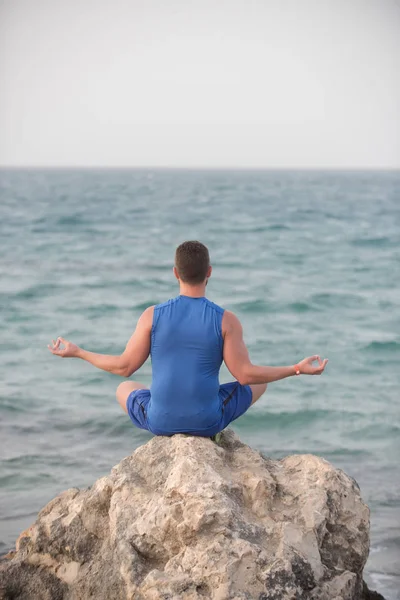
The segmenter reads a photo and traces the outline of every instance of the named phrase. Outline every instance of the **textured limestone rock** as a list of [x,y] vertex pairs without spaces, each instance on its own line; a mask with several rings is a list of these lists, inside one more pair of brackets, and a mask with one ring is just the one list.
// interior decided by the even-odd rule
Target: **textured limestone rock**
[[356,482],[320,458],[310,455],[295,455],[276,462],[266,458],[242,443],[229,429],[218,445],[208,439],[187,436],[157,437],[138,449],[87,490],[70,489],[54,499],[40,512],[35,523],[17,539],[16,553],[0,564],[0,599],[5,600],[129,600],[198,600],[208,598],[215,600],[360,600],[364,597],[362,571],[369,552],[369,510],[362,501]]

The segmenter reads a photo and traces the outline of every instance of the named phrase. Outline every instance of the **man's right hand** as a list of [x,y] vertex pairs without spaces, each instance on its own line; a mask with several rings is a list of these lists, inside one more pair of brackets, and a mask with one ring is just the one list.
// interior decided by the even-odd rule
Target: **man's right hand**
[[[324,371],[325,367],[328,362],[328,359],[321,360],[321,358],[317,355],[313,355],[315,356],[308,357],[304,359],[300,362],[297,365],[300,371],[300,374],[316,375],[320,375]],[[313,362],[315,362],[318,361],[318,365],[313,367]]]

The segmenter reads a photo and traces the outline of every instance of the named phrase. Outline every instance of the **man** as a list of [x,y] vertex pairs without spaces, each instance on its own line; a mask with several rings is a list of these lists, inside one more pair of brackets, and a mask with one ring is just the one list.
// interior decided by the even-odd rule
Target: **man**
[[[320,375],[324,370],[328,360],[321,360],[319,356],[311,356],[292,366],[273,367],[252,365],[243,338],[242,326],[235,315],[211,302],[205,296],[206,286],[212,272],[208,249],[199,241],[186,241],[176,249],[174,272],[180,287],[180,295],[162,304],[147,308],[140,317],[137,326],[124,351],[120,356],[103,355],[87,351],[60,337],[48,347],[53,354],[63,357],[76,357],[86,360],[98,368],[128,378],[139,369],[151,354],[153,378],[150,390],[137,381],[125,381],[117,387],[117,400],[136,426],[148,430],[157,435],[169,435],[181,433],[210,437],[215,435],[240,416],[266,392],[268,383],[299,374]],[[219,386],[219,371],[223,360],[236,381]]]

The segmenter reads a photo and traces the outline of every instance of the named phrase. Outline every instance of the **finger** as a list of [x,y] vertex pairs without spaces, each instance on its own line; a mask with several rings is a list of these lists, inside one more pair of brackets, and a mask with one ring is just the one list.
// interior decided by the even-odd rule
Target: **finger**
[[59,339],[65,346],[68,342],[68,341],[61,337],[58,337],[58,341]]
[[318,359],[318,356],[317,355],[313,355],[313,356],[308,357],[307,361],[310,365],[311,364],[316,360]]
[[327,363],[328,363],[328,359],[324,359],[324,361],[320,361],[320,366],[316,368],[316,370],[315,374],[316,374],[320,375],[324,370]]
[[49,344],[48,347],[50,351],[53,355],[59,355],[61,351],[51,347]]

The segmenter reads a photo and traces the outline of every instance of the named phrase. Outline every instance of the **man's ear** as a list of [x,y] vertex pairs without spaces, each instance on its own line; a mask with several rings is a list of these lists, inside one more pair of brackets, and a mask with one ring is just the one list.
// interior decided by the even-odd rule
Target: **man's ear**
[[175,266],[173,268],[174,277],[175,276],[178,281],[180,279],[179,276],[178,272]]
[[211,276],[212,272],[212,266],[210,265],[207,272],[207,279]]

